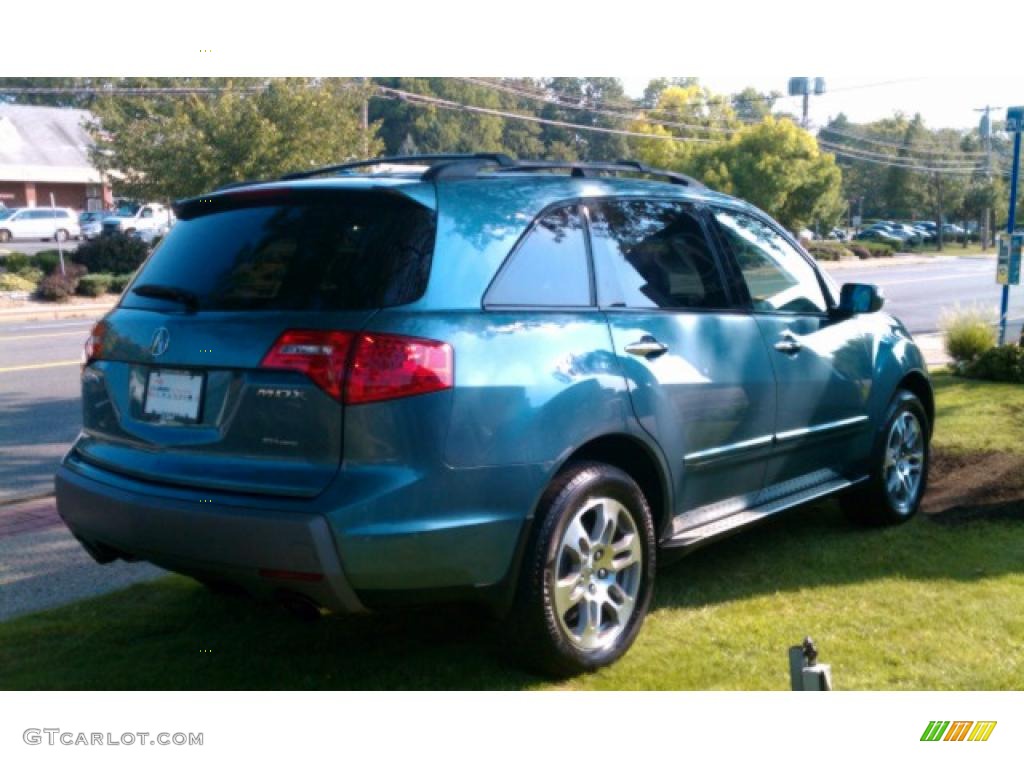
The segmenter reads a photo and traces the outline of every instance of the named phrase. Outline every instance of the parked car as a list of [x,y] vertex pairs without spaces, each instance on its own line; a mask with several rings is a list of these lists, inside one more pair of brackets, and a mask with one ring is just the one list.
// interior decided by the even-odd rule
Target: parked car
[[612,663],[631,646],[649,609],[657,565],[804,502],[837,493],[851,517],[875,523],[900,523],[915,515],[926,486],[934,403],[924,358],[902,323],[886,314],[874,285],[836,284],[780,225],[746,202],[707,190],[690,178],[634,164],[528,163],[493,155],[381,160],[402,166],[391,173],[373,173],[374,163],[347,164],[219,191],[176,204],[179,219],[114,308],[90,333],[82,374],[84,427],[56,474],[57,509],[73,533],[98,562],[142,558],[216,586],[228,582],[315,616],[323,609],[356,612],[409,602],[464,600],[483,602],[509,623],[507,637],[543,668],[564,675]]
[[827,239],[843,242],[849,239],[848,233],[843,229],[837,227],[830,230]]
[[102,222],[110,213],[103,211],[85,211],[79,215],[79,224],[82,238],[88,240],[99,236],[102,232]]
[[853,240],[864,241],[873,241],[899,248],[903,246],[903,239],[899,237],[885,228],[879,227],[872,227],[864,230],[854,236]]
[[905,243],[912,245],[920,245],[923,241],[923,235],[912,227],[904,224],[897,223],[889,226],[890,231],[903,238]]
[[124,202],[112,212],[105,217],[102,223],[102,233],[107,234],[122,233],[131,236],[137,232],[145,232],[151,237],[165,234],[172,222],[172,212],[165,206],[158,203],[138,203]]
[[64,240],[81,237],[76,214],[70,208],[10,208],[12,212],[0,221],[0,243],[12,240]]

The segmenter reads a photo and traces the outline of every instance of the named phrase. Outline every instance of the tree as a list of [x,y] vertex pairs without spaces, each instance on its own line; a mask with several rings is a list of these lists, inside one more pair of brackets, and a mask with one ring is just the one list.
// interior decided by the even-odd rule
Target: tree
[[381,147],[372,124],[367,138],[361,127],[360,108],[366,93],[358,82],[341,80],[273,79],[268,80],[224,80],[216,83],[217,92],[164,98],[110,95],[96,98],[91,107],[98,120],[89,129],[97,143],[92,153],[95,166],[114,177],[119,193],[140,198],[168,199],[199,194],[230,182],[278,176],[287,172],[340,162],[361,156],[365,137],[373,154]]
[[749,123],[758,122],[771,115],[776,101],[783,95],[779,91],[761,92],[752,87],[748,87],[731,97],[730,101],[738,119]]
[[716,189],[743,198],[764,210],[792,231],[815,224],[827,229],[837,223],[844,209],[841,187],[841,173],[832,156],[821,152],[814,137],[789,120],[777,120],[769,116],[762,123],[740,129],[724,142],[698,152],[694,159],[697,175]]

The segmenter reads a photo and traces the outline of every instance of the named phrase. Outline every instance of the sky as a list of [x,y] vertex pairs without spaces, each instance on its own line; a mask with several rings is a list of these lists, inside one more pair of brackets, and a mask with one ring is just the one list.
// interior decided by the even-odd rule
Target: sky
[[[898,110],[910,115],[920,111],[928,127],[967,129],[977,126],[980,115],[973,109],[987,105],[1002,107],[993,112],[994,119],[1003,120],[1006,106],[1024,104],[1024,77],[967,77],[931,76],[915,77],[894,75],[888,78],[868,75],[830,77],[825,72],[826,94],[811,97],[809,111],[812,124],[822,125],[842,111],[852,122],[866,122],[890,116]],[[716,92],[735,93],[750,85],[761,91],[775,90],[787,93],[788,76],[747,76],[735,73],[699,76],[700,82]],[[640,96],[651,77],[630,76],[621,78],[629,96]],[[785,97],[776,103],[776,108],[798,114],[801,108],[801,97]]]

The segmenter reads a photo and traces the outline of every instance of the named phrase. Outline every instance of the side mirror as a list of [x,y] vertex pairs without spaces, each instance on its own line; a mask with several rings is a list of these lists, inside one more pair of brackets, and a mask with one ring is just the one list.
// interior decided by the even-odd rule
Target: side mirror
[[858,314],[878,312],[884,306],[884,297],[877,285],[849,283],[842,285],[838,313],[848,316]]

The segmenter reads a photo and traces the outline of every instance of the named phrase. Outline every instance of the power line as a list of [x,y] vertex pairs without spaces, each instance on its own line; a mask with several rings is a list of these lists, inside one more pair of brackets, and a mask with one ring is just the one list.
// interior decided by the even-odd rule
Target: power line
[[[819,135],[823,132],[842,137],[848,138],[865,143],[902,150],[906,150],[924,154],[949,154],[950,149],[940,150],[935,150],[924,147],[908,147],[904,144],[879,140],[851,133],[828,127],[823,127],[819,129]],[[985,152],[962,152],[961,154],[972,156],[984,156]]]
[[434,106],[455,111],[466,111],[535,123],[576,130],[657,140],[665,140],[680,143],[715,143],[714,139],[691,137],[680,137],[669,135],[648,134],[643,132],[584,125],[570,122],[543,118],[470,105],[383,86],[376,86],[379,92],[406,102],[422,106]]
[[587,113],[604,115],[626,120],[642,120],[650,124],[668,127],[675,127],[701,131],[725,133],[730,134],[741,129],[706,125],[698,125],[687,123],[654,119],[647,116],[646,112],[651,111],[640,109],[632,113],[621,112],[576,104],[567,104],[554,101],[550,98],[510,86],[495,83],[477,78],[459,77],[457,79],[480,86],[520,96],[548,105]]
[[[864,162],[889,167],[902,168],[910,170],[928,173],[942,173],[951,175],[967,177],[975,175],[979,172],[979,168],[966,166],[961,168],[943,167],[932,167],[886,161],[849,153],[845,150],[824,145],[827,151],[846,160]],[[999,175],[1006,175],[1004,172]]]
[[[961,167],[975,167],[969,157],[958,157],[954,155],[948,155],[942,158],[928,158],[916,156],[912,154],[897,155],[875,152],[869,150],[829,141],[818,137],[819,145],[833,147],[862,155],[900,162],[918,161],[935,165],[941,165]],[[980,165],[982,161],[978,160],[976,164]]]

